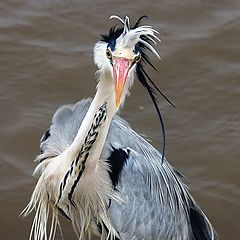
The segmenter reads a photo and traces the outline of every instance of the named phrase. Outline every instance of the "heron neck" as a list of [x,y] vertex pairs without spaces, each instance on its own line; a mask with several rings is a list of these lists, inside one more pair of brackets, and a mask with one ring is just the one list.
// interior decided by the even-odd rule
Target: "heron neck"
[[111,75],[105,73],[100,76],[100,80],[97,87],[97,91],[83,121],[75,138],[71,146],[71,149],[74,154],[77,155],[84,145],[90,131],[92,131],[93,122],[96,121],[96,115],[100,110],[100,108],[104,105],[106,109],[104,122],[96,129],[94,128],[98,133],[96,138],[90,148],[89,152],[89,156],[87,160],[86,165],[92,163],[93,167],[97,165],[97,161],[100,157],[101,152],[106,139],[107,135],[111,122],[112,118],[117,111],[114,88],[114,83]]

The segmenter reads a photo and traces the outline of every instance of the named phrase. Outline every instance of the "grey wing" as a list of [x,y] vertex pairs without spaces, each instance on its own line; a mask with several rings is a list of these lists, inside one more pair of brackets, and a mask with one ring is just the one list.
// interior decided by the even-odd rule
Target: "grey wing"
[[61,106],[56,112],[53,117],[51,126],[47,130],[43,135],[40,141],[40,154],[37,158],[37,160],[42,161],[47,158],[56,156],[62,153],[66,149],[70,146],[73,141],[82,122],[91,103],[91,99],[89,97],[88,99],[84,99],[79,102],[75,104],[70,104]]
[[[125,240],[170,240],[174,239],[179,240],[205,240],[216,239],[213,229],[209,221],[190,195],[186,186],[183,182],[183,176],[172,167],[166,160],[161,164],[161,154],[141,136],[131,129],[129,125],[119,117],[115,117],[112,122],[102,155],[107,158],[107,152],[112,153],[111,146],[115,149],[119,148],[125,151],[128,155],[119,174],[116,189],[123,201],[118,202],[112,199],[109,208],[109,216],[115,229],[118,231],[120,239]],[[122,159],[115,159],[115,161],[120,160]]]
[[[111,144],[115,148],[121,147],[127,152],[128,158],[123,166],[116,188],[123,201],[119,201],[111,200],[109,208],[109,214],[112,224],[118,232],[121,240],[153,240],[162,239],[166,240],[174,239],[185,240],[190,239],[191,232],[185,210],[187,203],[182,209],[175,206],[177,202],[177,196],[171,198],[173,192],[172,188],[181,181],[175,172],[166,161],[161,166],[161,155],[145,140],[131,129],[126,122],[119,118],[115,118],[112,125],[106,142]],[[187,202],[187,194],[185,191],[185,186],[181,185],[182,188],[177,190],[177,186],[175,186],[177,191],[182,194],[182,200]],[[173,205],[171,205],[171,200]]]

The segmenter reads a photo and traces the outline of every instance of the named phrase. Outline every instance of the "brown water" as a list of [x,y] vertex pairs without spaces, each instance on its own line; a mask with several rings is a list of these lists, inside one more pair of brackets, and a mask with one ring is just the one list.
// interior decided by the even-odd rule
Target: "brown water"
[[[205,0],[161,1],[123,1],[31,0],[1,0],[0,7],[0,169],[0,239],[27,239],[32,218],[20,219],[18,215],[28,201],[36,181],[31,175],[35,166],[33,160],[39,151],[39,138],[48,127],[54,112],[61,104],[75,102],[82,98],[94,95],[95,89],[94,73],[96,69],[93,63],[92,52],[93,45],[99,38],[99,33],[106,33],[112,24],[108,19],[111,14],[128,15],[135,21],[140,15],[147,14],[150,18],[147,22],[160,31],[163,42],[158,48],[163,60],[159,62],[153,56],[153,61],[158,69],[157,73],[148,68],[148,71],[157,84],[176,105],[176,110],[159,97],[167,131],[167,159],[186,176],[193,195],[209,217],[222,239],[227,240],[239,239],[240,217],[240,114],[239,110],[240,94],[240,1],[236,0],[209,1]],[[129,121],[134,129],[145,134],[152,140],[154,145],[161,149],[161,132],[151,101],[140,85],[136,83],[121,116]],[[69,223],[65,222],[63,230],[65,239],[76,239]]]

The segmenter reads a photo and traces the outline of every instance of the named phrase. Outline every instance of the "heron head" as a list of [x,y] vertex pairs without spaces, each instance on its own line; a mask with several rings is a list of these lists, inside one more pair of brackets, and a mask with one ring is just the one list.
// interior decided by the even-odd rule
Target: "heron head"
[[139,18],[139,19],[133,27],[130,26],[129,18],[127,16],[123,19],[114,15],[109,18],[111,19],[116,18],[124,25],[120,29],[115,26],[111,28],[108,35],[102,35],[102,40],[97,43],[94,48],[94,58],[95,62],[99,69],[100,73],[110,73],[114,82],[115,93],[116,99],[116,106],[118,107],[123,101],[131,86],[133,82],[136,71],[138,77],[140,81],[143,81],[140,76],[144,77],[145,72],[142,67],[142,62],[151,64],[148,57],[145,52],[145,50],[149,50],[155,54],[159,58],[160,58],[158,54],[154,48],[153,48],[152,44],[156,44],[156,40],[159,41],[161,40],[154,34],[159,33],[150,26],[140,26],[140,23],[143,17]]

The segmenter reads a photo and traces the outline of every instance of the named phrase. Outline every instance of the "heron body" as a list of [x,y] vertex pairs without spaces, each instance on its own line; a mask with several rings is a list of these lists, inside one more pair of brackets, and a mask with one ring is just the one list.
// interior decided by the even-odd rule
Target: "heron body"
[[[140,60],[150,63],[145,50],[149,50],[154,54],[159,57],[152,45],[157,39],[156,32],[151,26],[139,26],[140,20],[131,29],[128,17],[121,19],[115,15],[122,23],[124,28],[116,29],[111,29],[109,35],[105,37],[95,45],[94,52],[95,62],[99,68],[98,73],[99,80],[95,97],[91,99],[85,99],[73,105],[66,105],[59,108],[55,114],[50,127],[41,139],[41,154],[36,158],[39,162],[35,172],[40,175],[29,204],[24,211],[26,215],[35,208],[36,212],[31,231],[30,239],[54,239],[56,228],[59,223],[58,218],[59,214],[63,215],[70,220],[79,239],[89,239],[95,235],[105,239],[138,240],[211,240],[216,239],[213,229],[209,221],[190,195],[188,190],[183,182],[183,178],[153,146],[130,127],[126,121],[116,115],[117,111],[123,104],[136,76],[147,89],[154,103],[156,103],[151,86],[147,80],[155,86],[142,67]],[[53,214],[50,230],[46,230],[50,208]]]

